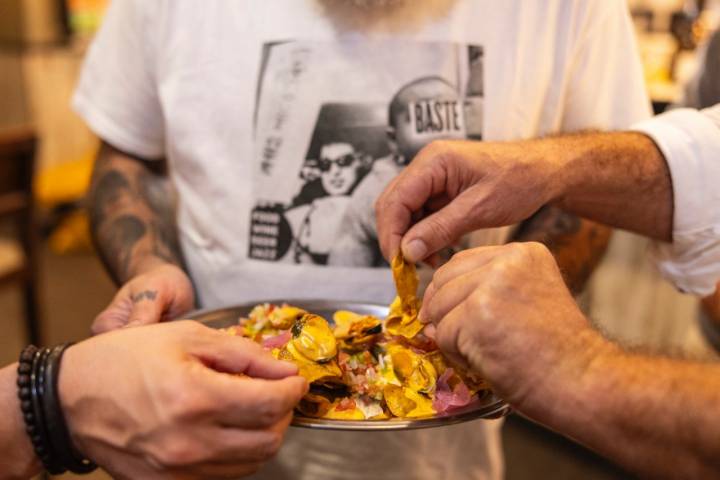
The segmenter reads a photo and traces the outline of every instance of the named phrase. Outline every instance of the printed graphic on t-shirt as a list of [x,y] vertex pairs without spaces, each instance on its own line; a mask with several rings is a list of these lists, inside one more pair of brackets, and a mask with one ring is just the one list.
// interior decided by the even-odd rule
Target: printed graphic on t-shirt
[[252,186],[255,202],[251,215],[248,256],[252,259],[284,263],[370,267],[385,265],[378,247],[373,202],[388,183],[428,143],[437,139],[481,138],[483,115],[483,48],[449,43],[388,42],[349,41],[332,43],[293,41],[265,44],[255,110],[255,160]]

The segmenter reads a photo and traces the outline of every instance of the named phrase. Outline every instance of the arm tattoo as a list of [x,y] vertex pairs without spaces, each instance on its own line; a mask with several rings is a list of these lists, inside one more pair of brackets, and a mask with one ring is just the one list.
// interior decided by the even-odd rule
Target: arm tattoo
[[596,266],[602,259],[607,248],[611,234],[610,228],[581,218],[573,214],[565,212],[557,208],[548,206],[543,208],[520,226],[513,236],[513,241],[535,241],[545,244],[553,253],[567,283],[574,294],[581,292]]
[[93,240],[104,264],[116,283],[121,284],[133,276],[135,267],[145,259],[151,257],[182,267],[182,257],[176,231],[174,194],[167,178],[162,172],[153,171],[154,165],[118,152],[104,146],[96,162],[88,198],[88,202]]

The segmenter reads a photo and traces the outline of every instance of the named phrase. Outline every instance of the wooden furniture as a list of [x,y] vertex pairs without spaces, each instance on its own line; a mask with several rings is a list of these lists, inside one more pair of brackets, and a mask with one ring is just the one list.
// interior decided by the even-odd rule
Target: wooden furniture
[[29,341],[37,345],[42,343],[39,321],[37,288],[38,278],[37,268],[38,252],[37,230],[35,220],[33,196],[32,191],[36,144],[36,137],[33,129],[29,127],[15,127],[0,130],[0,286],[15,285],[20,288],[22,294],[26,329]]

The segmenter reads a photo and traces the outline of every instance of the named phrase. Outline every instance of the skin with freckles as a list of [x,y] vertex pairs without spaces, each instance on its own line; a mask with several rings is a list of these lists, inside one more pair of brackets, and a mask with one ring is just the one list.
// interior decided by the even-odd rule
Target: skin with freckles
[[457,254],[436,272],[423,301],[421,318],[435,327],[435,339],[442,351],[485,377],[497,393],[524,415],[580,442],[644,477],[661,478],[716,478],[720,473],[716,440],[720,432],[717,410],[720,403],[720,365],[626,351],[602,337],[584,316],[574,301],[549,250],[540,244],[529,242],[474,249]]

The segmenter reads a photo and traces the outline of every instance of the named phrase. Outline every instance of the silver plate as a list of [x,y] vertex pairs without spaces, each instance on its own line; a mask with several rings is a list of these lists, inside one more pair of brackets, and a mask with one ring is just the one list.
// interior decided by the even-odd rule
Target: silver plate
[[[510,407],[492,393],[488,393],[472,404],[445,414],[422,418],[410,419],[366,420],[336,420],[311,418],[296,413],[291,425],[299,427],[330,430],[375,431],[402,430],[438,427],[479,419],[497,419],[510,413]],[[364,303],[316,300],[265,300],[227,308],[194,312],[187,317],[217,329],[237,325],[238,319],[247,316],[252,308],[259,303],[292,304],[330,320],[336,310],[347,310],[362,314],[371,314],[384,319],[388,311],[386,306]]]

